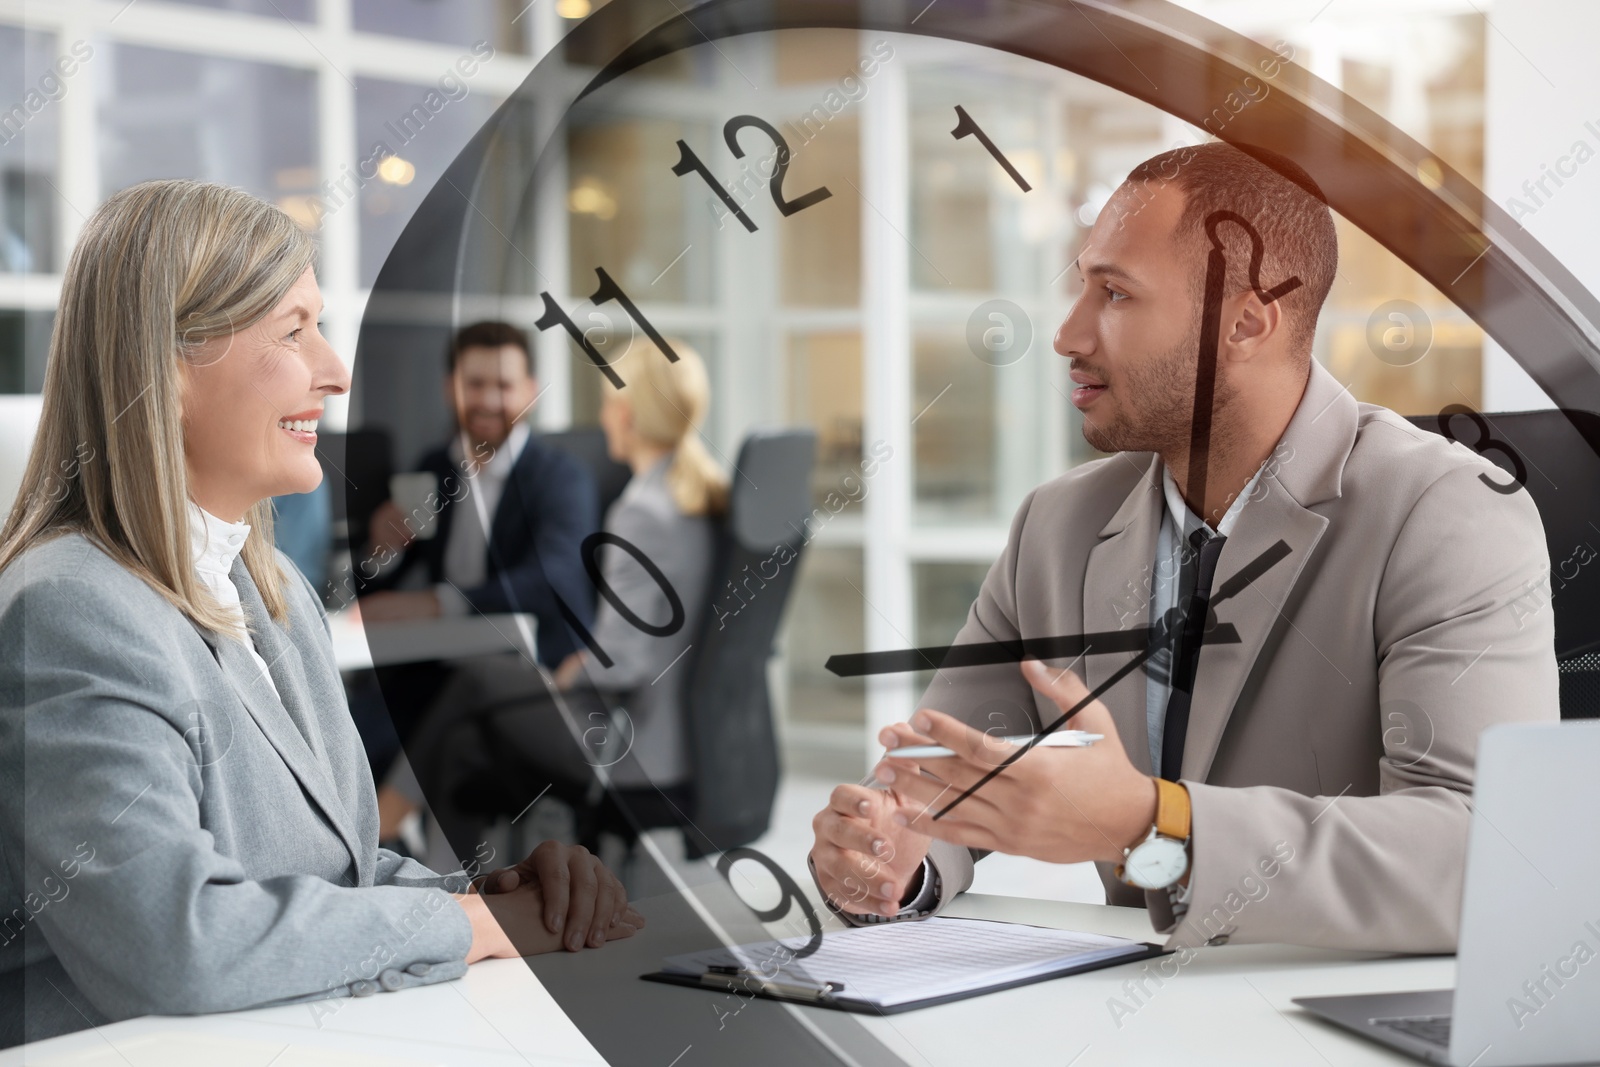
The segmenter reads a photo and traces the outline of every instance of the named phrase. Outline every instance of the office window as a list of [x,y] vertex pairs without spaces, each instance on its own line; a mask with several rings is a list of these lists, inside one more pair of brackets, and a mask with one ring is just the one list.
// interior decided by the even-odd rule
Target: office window
[[664,302],[710,303],[714,278],[712,194],[701,179],[676,177],[670,168],[679,160],[678,139],[702,148],[702,159],[711,155],[703,148],[714,143],[722,149],[719,130],[714,141],[706,125],[673,120],[583,117],[568,129],[568,181],[569,269],[573,293],[587,295],[597,285],[596,267],[602,267],[639,304]]
[[328,212],[346,210],[352,196],[360,203],[361,285],[372,285],[402,230],[459,152],[488,119],[500,101],[472,88],[471,81],[453,67],[440,70],[440,79],[455,75],[441,87],[439,82],[416,84],[357,77],[355,94],[357,166],[333,176],[325,207]]
[[437,44],[469,46],[480,41],[486,42],[499,51],[524,52],[528,17],[527,10],[533,5],[527,0],[352,0],[351,11],[354,28],[358,31],[411,38]]
[[972,135],[959,140],[952,137],[960,104],[1036,191],[1035,201],[1048,198],[1041,144],[1041,86],[1030,80],[997,78],[954,67],[928,67],[914,71],[911,80],[911,270],[914,289],[938,291],[1015,291],[1036,289],[1043,266],[1043,246],[1053,233],[1030,212],[1039,205],[1025,202],[1026,194]]
[[99,81],[101,180],[104,195],[148,179],[195,178],[239,187],[278,204],[309,229],[316,224],[318,169],[315,75],[310,71],[177,51],[106,42],[95,47],[105,55]]
[[[565,63],[573,66],[596,68],[606,63],[648,31],[655,29],[662,13],[647,7],[635,6],[628,10],[631,17],[627,23],[598,39],[593,35],[598,31],[592,26],[586,30],[581,41],[564,36],[558,46]],[[628,75],[630,79],[656,79],[683,84],[711,85],[716,82],[719,70],[726,71],[729,61],[726,56],[739,50],[738,44],[725,39],[718,44],[718,49],[694,47],[678,50],[646,64]],[[564,19],[578,20],[604,5],[605,0],[555,0],[557,11]],[[562,31],[571,29],[564,25]]]
[[998,518],[995,491],[997,438],[1002,428],[996,423],[996,391],[998,375],[1017,368],[998,368],[978,360],[968,348],[959,330],[919,333],[914,344],[912,413],[916,420],[912,427],[915,453],[915,501],[918,520],[984,519]]
[[863,457],[863,413],[861,336],[858,331],[793,334],[788,339],[787,377],[788,423],[812,427],[819,436],[811,485],[813,501],[820,504],[827,493],[836,489],[845,476],[857,473]]
[[[1434,414],[1450,404],[1483,407],[1482,332],[1443,292],[1431,285],[1374,238],[1338,218],[1340,270],[1320,317],[1316,354],[1357,399],[1382,405],[1404,414]],[[1485,31],[1483,18],[1440,14],[1420,19],[1412,33],[1426,32],[1427,48],[1415,53],[1381,37],[1391,48],[1364,59],[1345,58],[1341,66],[1345,90],[1419,137],[1438,158],[1481,187],[1483,180]]]
[[[962,562],[916,562],[912,567],[914,624],[914,644],[918,647],[951,645],[965,622],[970,606],[977,597],[990,565],[986,563]],[[918,699],[925,693],[936,675],[931,670],[916,673],[914,687]]]
[[50,273],[57,269],[54,243],[61,204],[50,183],[58,182],[59,118],[56,102],[72,89],[70,76],[63,79],[51,66],[58,59],[56,35],[0,25],[0,273]]
[[1482,407],[1482,330],[1446,297],[1369,236],[1337,218],[1341,265],[1332,292],[1320,316],[1317,354],[1329,371],[1361,401],[1379,404],[1402,414],[1434,414],[1451,404]]
[[801,580],[793,586],[792,599],[778,642],[788,669],[787,718],[790,723],[859,727],[865,720],[866,687],[864,678],[838,678],[823,666],[831,654],[865,651],[863,590],[865,586],[863,555],[859,547],[835,547],[819,543],[829,535],[824,531],[806,550],[799,563]]
[[168,0],[168,2],[231,12],[281,18],[310,23],[315,21],[315,0]]
[[[861,287],[861,221],[864,208],[860,193],[860,121],[848,102],[836,116],[820,103],[777,124],[791,145],[791,163],[783,183],[784,196],[791,200],[823,186],[833,195],[788,220],[779,230],[782,300],[788,306],[857,306]],[[765,180],[753,180],[747,186],[756,217],[780,222]],[[740,135],[750,163],[764,165],[774,151],[756,131],[745,131]],[[826,83],[817,88],[818,99],[825,99],[834,86]],[[832,96],[835,104],[844,98],[840,94]]]

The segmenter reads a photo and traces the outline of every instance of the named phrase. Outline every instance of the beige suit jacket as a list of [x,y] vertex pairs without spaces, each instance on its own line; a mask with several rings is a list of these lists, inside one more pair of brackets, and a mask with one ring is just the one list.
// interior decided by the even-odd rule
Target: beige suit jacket
[[[1149,906],[1153,923],[1174,948],[1229,940],[1420,952],[1455,951],[1477,737],[1491,723],[1559,718],[1552,612],[1527,610],[1528,593],[1547,582],[1549,560],[1540,516],[1525,490],[1504,496],[1479,480],[1482,473],[1504,483],[1504,473],[1466,448],[1414,427],[1389,410],[1357,402],[1318,364],[1300,405],[1220,555],[1213,594],[1281,538],[1290,553],[1253,583],[1216,606],[1218,621],[1237,627],[1239,643],[1205,645],[1199,663],[1181,775],[1192,799],[1192,895],[1184,921],[1176,924],[1167,892],[1140,893],[1100,867],[1111,904]],[[1163,507],[1160,460],[1152,454],[1125,453],[1082,466],[1038,488],[1024,502],[955,644],[1138,628],[1149,625],[1149,579]],[[1031,730],[1060,716],[1054,704],[1031,690],[1014,665],[941,670],[919,704],[959,716],[981,729]],[[1136,669],[1103,694],[1131,760],[1150,773],[1144,673]],[[930,855],[942,882],[940,906],[971,885],[975,853],[936,840]],[[1135,655],[1090,651],[1075,667],[1094,689]]]

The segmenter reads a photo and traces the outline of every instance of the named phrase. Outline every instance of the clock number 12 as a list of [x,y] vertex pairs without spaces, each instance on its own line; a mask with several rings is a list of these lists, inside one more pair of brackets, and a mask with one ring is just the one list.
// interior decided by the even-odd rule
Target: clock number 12
[[[769,188],[775,204],[782,215],[788,217],[832,196],[831,191],[825,186],[818,187],[792,200],[786,199],[782,190],[791,157],[791,151],[786,140],[774,126],[755,115],[741,115],[729,120],[724,127],[725,141],[735,158],[742,159],[746,155],[738,140],[739,131],[752,126],[765,134],[773,143],[777,152],[774,170],[769,181]],[[750,233],[759,228],[688,144],[680,139],[677,143],[681,158],[671,171],[680,177],[693,173],[699,174],[710,188]]]

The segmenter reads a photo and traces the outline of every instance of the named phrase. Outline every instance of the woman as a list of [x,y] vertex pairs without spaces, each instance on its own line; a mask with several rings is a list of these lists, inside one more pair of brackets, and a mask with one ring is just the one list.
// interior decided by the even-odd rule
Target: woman
[[729,484],[703,445],[698,431],[710,404],[708,375],[699,354],[682,342],[672,343],[678,359],[671,363],[650,347],[630,350],[614,366],[626,386],[604,392],[599,417],[610,457],[631,467],[634,476],[606,516],[605,532],[631,545],[662,572],[683,605],[685,623],[671,635],[652,634],[622,615],[618,603],[649,624],[662,624],[674,615],[669,595],[638,558],[613,541],[604,555],[603,577],[612,595],[602,597],[597,608],[593,644],[612,660],[608,666],[587,649],[572,653],[556,670],[557,685],[568,690],[582,678],[602,692],[632,695],[628,703],[640,771],[655,785],[675,784],[688,775],[681,701],[682,686],[653,684],[689,649],[707,606],[715,542],[714,518],[726,510]]
[[[446,685],[409,748],[415,779],[396,778],[394,785],[417,801],[423,791],[451,840],[473,839],[478,830],[473,817],[452,804],[461,787],[490,777],[507,782],[512,767],[538,792],[547,781],[585,786],[603,766],[614,785],[668,787],[686,782],[690,768],[683,683],[689,668],[684,661],[709,606],[718,517],[727,507],[728,483],[698,435],[710,403],[709,381],[702,359],[688,345],[674,341],[677,360],[670,363],[650,345],[631,350],[612,365],[626,385],[618,391],[607,385],[599,414],[611,458],[629,465],[634,475],[605,518],[605,538],[597,553],[603,582],[590,645],[606,655],[584,650],[567,656],[554,674],[558,694],[518,656],[482,657],[461,667]],[[673,600],[681,610],[681,625],[663,634],[677,614]]]
[[[403,988],[458,977],[472,961],[555,949],[563,921],[581,946],[630,935],[642,922],[610,874],[586,853],[549,843],[497,885],[526,884],[493,900],[471,893],[466,872],[445,876],[378,848],[374,786],[344,700],[323,609],[311,586],[271,541],[271,496],[312,490],[320,480],[315,427],[326,397],[347,392],[351,376],[317,330],[321,307],[310,239],[279,209],[236,190],[190,181],[156,181],[118,192],[89,220],[66,271],[44,383],[42,418],[21,491],[0,536],[0,908],[0,1047],[135,1015],[210,1012]],[[45,486],[76,457],[66,492],[40,493]]]

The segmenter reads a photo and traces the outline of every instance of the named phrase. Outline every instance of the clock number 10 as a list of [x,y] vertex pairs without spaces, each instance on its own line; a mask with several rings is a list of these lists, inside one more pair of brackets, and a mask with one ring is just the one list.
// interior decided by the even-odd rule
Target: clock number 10
[[[831,191],[823,185],[792,200],[785,199],[782,189],[792,153],[786,140],[776,128],[761,118],[751,115],[741,115],[729,120],[724,127],[725,141],[735,158],[742,159],[746,155],[738,140],[738,133],[748,127],[753,127],[766,134],[776,148],[775,168],[769,180],[769,188],[775,204],[782,215],[788,217],[832,196]],[[677,141],[681,159],[671,170],[680,177],[696,172],[750,233],[759,229],[755,223],[688,144],[681,139]]]
[[[602,530],[588,535],[581,544],[580,553],[587,574],[600,595],[611,604],[618,614],[638,630],[651,636],[664,637],[677,633],[685,624],[686,614],[682,600],[660,568],[638,547],[617,534]],[[644,619],[624,603],[605,578],[597,557],[598,548],[604,544],[614,545],[634,557],[661,590],[667,601],[670,616],[665,623],[653,624]],[[557,607],[564,619],[604,668],[612,668],[614,662],[566,602],[556,594]]]

